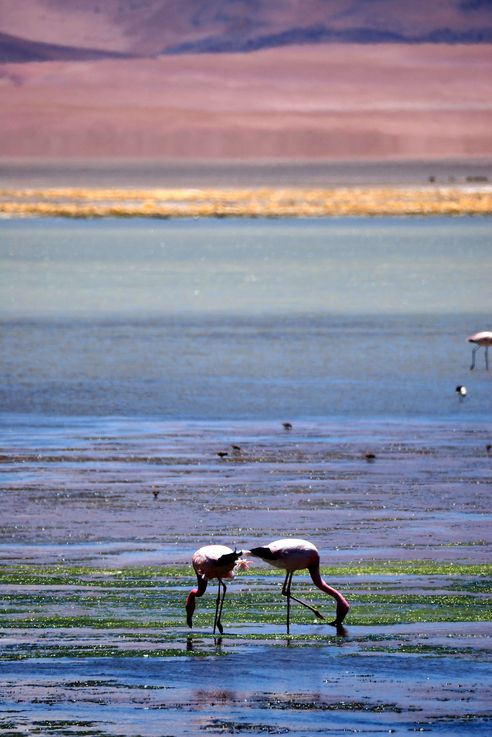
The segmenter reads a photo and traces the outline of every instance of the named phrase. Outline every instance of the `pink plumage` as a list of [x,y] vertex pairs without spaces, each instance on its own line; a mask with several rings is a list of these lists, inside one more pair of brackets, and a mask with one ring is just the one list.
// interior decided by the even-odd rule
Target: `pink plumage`
[[192,557],[192,564],[197,576],[197,587],[192,589],[187,597],[185,606],[187,615],[187,625],[192,628],[192,620],[196,605],[196,598],[201,596],[205,593],[209,580],[218,579],[218,590],[213,632],[217,629],[222,634],[223,630],[221,619],[223,604],[227,588],[222,579],[233,579],[235,569],[247,569],[247,562],[240,560],[242,554],[223,545],[208,545],[196,550]]
[[488,364],[488,349],[492,344],[492,332],[488,331],[482,331],[474,334],[468,337],[467,341],[475,344],[472,350],[472,363],[469,370],[473,370],[475,367],[475,359],[476,353],[480,347],[484,347],[485,351],[485,366],[487,371],[489,367]]
[[290,624],[290,599],[296,601],[310,610],[320,619],[324,619],[323,615],[316,609],[309,604],[291,595],[291,586],[293,573],[298,570],[307,569],[314,584],[321,590],[336,599],[336,618],[330,624],[339,628],[350,608],[349,604],[342,594],[325,582],[322,578],[320,572],[320,560],[319,553],[315,545],[306,540],[290,538],[273,541],[267,545],[251,549],[250,554],[263,560],[274,567],[285,570],[286,574],[281,594],[287,597],[287,632],[289,632]]

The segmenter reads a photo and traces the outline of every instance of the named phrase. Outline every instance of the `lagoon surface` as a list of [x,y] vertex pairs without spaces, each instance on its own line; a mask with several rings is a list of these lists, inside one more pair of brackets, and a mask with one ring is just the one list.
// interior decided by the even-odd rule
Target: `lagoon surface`
[[[286,734],[295,737],[389,734],[489,735],[492,727],[490,618],[492,371],[485,371],[483,349],[472,372],[469,333],[491,329],[492,220],[488,218],[388,219],[322,220],[119,221],[7,220],[0,222],[1,403],[0,570],[0,735],[22,737],[32,734],[89,737],[163,737],[167,735]],[[285,635],[282,577],[259,562],[229,585],[224,610],[224,637],[212,637],[215,585],[198,602],[194,630],[186,628],[183,605],[194,579],[189,563],[193,550],[212,541],[243,549],[285,536],[310,538],[319,548],[325,578],[348,597],[352,607],[341,633],[294,604],[291,636]],[[293,580],[298,595],[317,604],[330,622],[332,604],[301,571]],[[464,402],[455,394],[458,383],[469,388]]]
[[[0,396],[4,411],[41,414],[154,416],[169,419],[438,416],[491,417],[490,379],[479,352],[476,372],[469,372],[471,349],[465,338],[475,331],[490,329],[492,255],[490,218],[354,219],[271,221],[240,220],[214,221],[5,221],[0,224],[0,313],[2,321],[2,372]],[[459,405],[455,385],[467,383],[468,399]]]

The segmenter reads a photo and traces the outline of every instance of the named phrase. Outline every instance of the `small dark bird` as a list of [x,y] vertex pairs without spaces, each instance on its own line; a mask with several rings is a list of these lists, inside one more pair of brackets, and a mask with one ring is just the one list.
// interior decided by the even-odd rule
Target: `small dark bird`
[[465,386],[461,385],[458,385],[455,391],[457,392],[460,401],[463,401],[467,394],[467,390]]
[[154,498],[157,499],[159,495],[160,491],[155,489],[154,489],[152,493],[153,493]]
[[234,444],[231,446],[233,451],[236,453],[240,453],[241,451],[241,446],[237,445],[238,444]]
[[370,462],[374,461],[376,459],[376,455],[375,454],[371,452],[367,452],[364,456],[367,461]]
[[220,458],[223,458],[228,456],[228,452],[224,451],[221,451],[217,452],[217,454]]
[[292,424],[289,422],[283,422],[282,424],[284,429],[287,431],[293,430],[292,429]]
[[490,453],[492,449],[492,443],[491,445],[490,443],[486,445],[486,449],[487,453]]

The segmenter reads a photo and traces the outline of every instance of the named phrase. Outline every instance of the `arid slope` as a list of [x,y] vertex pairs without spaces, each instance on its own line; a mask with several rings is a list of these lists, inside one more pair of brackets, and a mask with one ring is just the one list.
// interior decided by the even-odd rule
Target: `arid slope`
[[245,54],[167,56],[156,59],[64,61],[0,65],[2,104],[0,112],[0,157],[68,158],[240,159],[435,158],[492,155],[492,46],[402,45],[343,45],[289,47]]

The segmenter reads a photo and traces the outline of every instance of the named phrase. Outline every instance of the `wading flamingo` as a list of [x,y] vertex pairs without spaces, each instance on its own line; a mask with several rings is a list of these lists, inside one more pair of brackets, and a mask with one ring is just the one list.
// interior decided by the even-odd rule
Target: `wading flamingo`
[[311,605],[291,595],[291,584],[294,571],[305,569],[309,571],[312,581],[318,588],[334,598],[337,602],[336,619],[329,623],[333,626],[340,627],[350,607],[343,595],[326,583],[320,575],[320,559],[318,551],[314,544],[304,540],[287,538],[275,541],[265,546],[253,548],[248,552],[252,555],[261,559],[274,567],[285,570],[286,574],[282,589],[282,595],[287,596],[287,633],[289,633],[290,625],[290,599],[294,600],[309,609],[320,619],[324,619],[323,615]]
[[485,367],[487,371],[489,367],[488,362],[488,347],[492,345],[492,332],[488,331],[482,331],[468,337],[467,341],[475,344],[472,350],[472,363],[469,370],[473,370],[475,367],[475,357],[476,353],[481,346],[483,346],[485,350]]
[[217,628],[222,635],[223,629],[221,622],[222,609],[227,588],[223,580],[225,578],[230,579],[234,578],[234,568],[243,569],[248,567],[246,561],[239,561],[242,554],[223,545],[207,545],[197,550],[192,557],[192,564],[197,576],[197,587],[192,589],[187,597],[185,606],[188,626],[192,628],[192,619],[196,604],[196,597],[200,597],[205,593],[209,580],[218,579],[218,588],[213,631],[214,635]]

